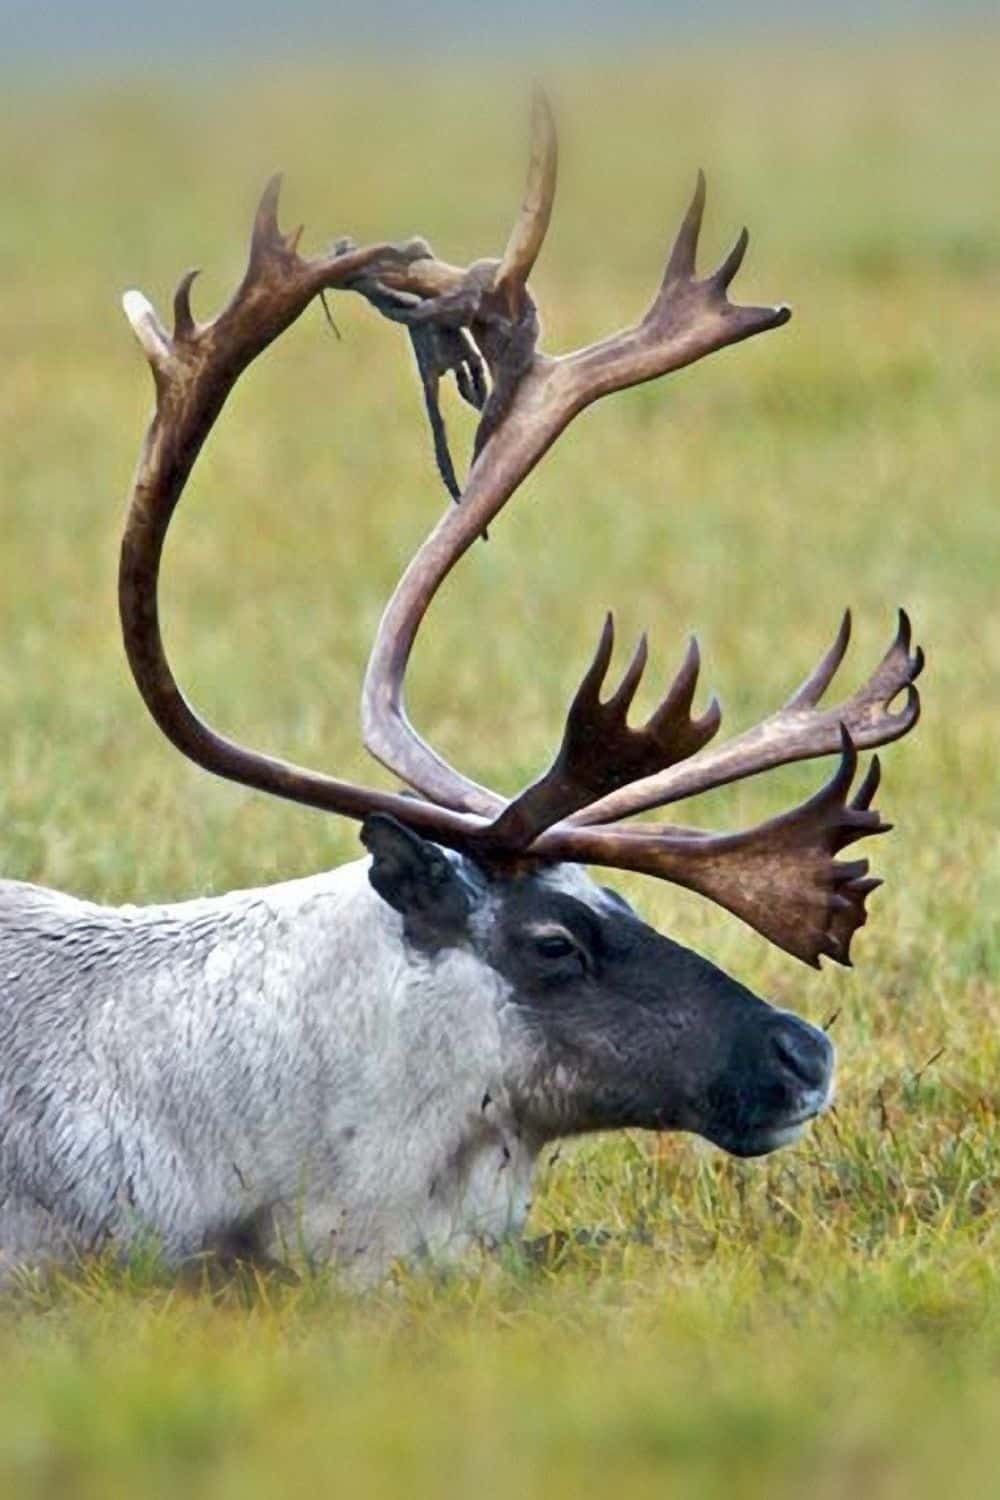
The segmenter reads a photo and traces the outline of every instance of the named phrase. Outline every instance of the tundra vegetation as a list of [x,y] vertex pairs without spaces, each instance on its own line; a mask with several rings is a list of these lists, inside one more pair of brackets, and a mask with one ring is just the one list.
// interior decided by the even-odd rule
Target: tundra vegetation
[[[431,740],[487,782],[514,789],[545,763],[594,635],[594,602],[615,601],[623,639],[650,624],[663,677],[694,624],[731,727],[758,719],[813,663],[844,603],[855,606],[857,666],[877,659],[891,625],[887,602],[907,604],[931,653],[921,734],[897,747],[880,805],[898,830],[872,852],[887,883],[853,949],[857,971],[810,973],[695,897],[627,875],[619,886],[659,928],[704,952],[767,997],[831,1027],[840,1052],[839,1101],[798,1146],[767,1161],[741,1163],[685,1138],[614,1137],[568,1148],[544,1170],[530,1225],[536,1244],[441,1276],[402,1270],[376,1291],[348,1296],[331,1277],[177,1283],[149,1252],[11,1293],[0,1308],[0,1471],[8,1494],[263,1495],[336,1489],[375,1494],[661,1495],[670,1483],[710,1496],[989,1493],[1000,1456],[997,1085],[998,491],[1000,236],[995,37],[878,55],[788,53],[737,65],[714,53],[661,59],[618,77],[567,78],[568,155],[558,213],[536,279],[552,347],[571,347],[636,314],[696,164],[713,178],[704,263],[748,216],[756,236],[740,296],[789,299],[798,315],[786,329],[583,416],[448,586],[412,674],[411,705]],[[232,285],[243,255],[235,236],[266,168],[290,168],[286,216],[363,240],[420,229],[462,263],[506,232],[500,165],[519,186],[520,152],[502,87],[481,106],[473,80],[318,69],[290,76],[17,96],[0,142],[4,204],[0,233],[3,820],[3,873],[110,902],[155,900],[274,881],[352,858],[356,828],[211,781],[174,756],[144,715],[122,659],[113,599],[120,508],[149,396],[116,296],[135,283],[165,302],[180,265],[203,261],[196,306],[208,312]],[[402,337],[355,300],[332,298],[339,343],[318,314],[304,319],[245,379],[191,482],[163,585],[168,642],[197,703],[247,741],[366,778],[352,707],[373,624],[402,564],[443,502]],[[697,811],[712,826],[747,826],[816,786],[815,765],[719,791]],[[471,426],[450,406],[455,439]]]

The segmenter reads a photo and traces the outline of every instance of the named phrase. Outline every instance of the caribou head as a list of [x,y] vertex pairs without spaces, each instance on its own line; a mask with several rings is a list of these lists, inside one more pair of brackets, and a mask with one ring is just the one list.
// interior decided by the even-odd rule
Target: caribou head
[[[405,948],[427,972],[461,954],[467,981],[495,994],[512,1112],[536,1137],[625,1125],[694,1130],[740,1155],[766,1152],[791,1139],[830,1097],[833,1052],[822,1031],[758,999],[702,958],[653,931],[624,901],[582,872],[593,866],[653,875],[707,896],[792,956],[817,967],[823,956],[845,965],[875,881],[864,859],[839,859],[846,846],[887,829],[872,804],[880,776],[877,758],[855,786],[858,752],[902,737],[917,723],[920,651],[911,652],[906,614],[887,653],[860,688],[829,707],[821,702],[849,645],[846,614],[831,647],[784,704],[753,727],[719,742],[719,704],[694,711],[700,652],[692,639],[675,676],[644,724],[629,716],[647,661],[643,638],[617,683],[609,685],[615,628],[609,616],[567,712],[562,740],[548,769],[511,800],[459,773],[426,744],[405,715],[403,681],[419,626],[444,579],[575,415],[598,397],[663,375],[789,320],[788,308],[736,305],[728,294],[748,246],[745,229],[717,270],[700,277],[695,264],[706,189],[701,175],[650,307],[635,325],[572,353],[552,356],[538,349],[539,316],[527,282],[549,223],[556,181],[556,139],[550,111],[539,100],[525,199],[503,256],[462,268],[440,261],[422,239],[360,247],[342,239],[328,252],[307,257],[277,223],[278,180],[269,183],[256,214],[246,275],[227,306],[209,323],[194,319],[189,271],[176,291],[172,332],[137,291],[124,297],[126,312],[153,371],[157,404],[135,477],[121,551],[120,612],[129,662],[148,710],[175,747],[210,772],[256,789],[361,821],[373,891],[397,916]],[[410,790],[370,789],[248,749],[207,726],[181,694],[163,649],[156,586],[166,530],[199,450],[239,374],[318,297],[331,290],[353,291],[408,330],[416,355],[442,477],[455,498],[410,562],[383,615],[370,656],[360,708],[364,743]],[[807,800],[748,830],[717,834],[634,817],[795,760],[834,756],[834,774]],[[437,402],[438,382],[448,373],[481,416],[468,478],[459,486]]]

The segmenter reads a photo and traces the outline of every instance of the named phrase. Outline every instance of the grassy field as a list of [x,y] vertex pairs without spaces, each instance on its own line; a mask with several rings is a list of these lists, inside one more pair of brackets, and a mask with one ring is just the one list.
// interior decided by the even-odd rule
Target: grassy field
[[[728,57],[720,49],[646,60],[625,72],[569,71],[563,82],[566,162],[556,220],[536,281],[552,349],[600,335],[642,309],[698,164],[709,169],[708,258],[747,220],[754,236],[740,294],[794,305],[790,327],[592,410],[564,439],[444,594],[415,664],[411,708],[432,740],[478,776],[512,789],[544,762],[604,607],[615,604],[625,635],[647,624],[664,675],[694,626],[731,727],[751,723],[801,679],[851,603],[858,623],[848,676],[876,659],[904,602],[929,653],[922,727],[887,755],[882,807],[898,826],[872,853],[887,883],[855,948],[856,971],[812,974],[706,904],[654,882],[622,882],[647,915],[775,1000],[834,1025],[841,1069],[838,1106],[799,1146],[764,1162],[739,1163],[688,1139],[607,1138],[567,1150],[546,1167],[531,1230],[568,1237],[540,1261],[514,1254],[443,1278],[405,1273],[371,1296],[350,1299],[329,1282],[193,1289],[140,1264],[27,1290],[0,1305],[0,1485],[8,1496],[561,1496],[917,1497],[1000,1494],[1000,1099],[998,871],[1000,256],[1000,36]],[[151,393],[116,299],[137,284],[164,308],[180,270],[202,263],[198,308],[210,311],[239,275],[252,196],[275,164],[289,169],[288,222],[304,216],[316,241],[423,233],[452,261],[498,251],[519,186],[522,133],[509,81],[469,70],[380,77],[320,63],[302,73],[12,96],[0,140],[1,870],[112,902],[181,896],[300,874],[355,855],[353,827],[216,784],[180,760],[147,721],[124,667],[113,608],[117,526]],[[170,645],[192,695],[213,719],[252,743],[361,776],[355,705],[366,648],[395,575],[442,505],[404,342],[360,304],[337,298],[338,343],[316,310],[270,353],[234,397],[177,521],[164,588]],[[692,817],[739,827],[818,783],[808,766],[716,795]]]

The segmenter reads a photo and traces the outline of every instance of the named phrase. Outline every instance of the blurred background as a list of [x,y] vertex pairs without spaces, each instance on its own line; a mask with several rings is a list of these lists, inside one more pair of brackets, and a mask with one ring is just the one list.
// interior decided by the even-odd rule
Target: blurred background
[[481,49],[516,57],[536,56],[538,46],[558,55],[590,49],[687,40],[715,32],[786,39],[790,30],[802,34],[885,33],[995,19],[995,6],[987,0],[842,0],[834,7],[807,0],[758,0],[751,8],[737,0],[621,0],[612,6],[599,0],[515,0],[514,4],[489,5],[480,0],[435,0],[418,6],[403,0],[371,0],[360,6],[339,0],[298,0],[283,6],[271,0],[214,0],[210,5],[178,0],[169,6],[147,7],[121,0],[97,0],[86,6],[58,0],[43,7],[20,0],[10,0],[1,13],[8,17],[5,53],[9,59],[37,66],[80,67],[101,71],[122,63],[149,69],[178,63],[215,66],[228,57],[310,55],[319,47],[365,51],[382,58],[404,49],[409,55],[459,51],[482,58]]
[[[651,1496],[673,1475],[710,1494],[834,1496],[994,1492],[1000,1360],[998,1137],[1000,493],[1000,22],[991,4],[588,4],[132,4],[0,4],[0,565],[1,871],[108,901],[169,899],[305,873],[358,853],[354,827],[213,782],[178,758],[146,718],[123,663],[113,597],[120,512],[151,401],[148,373],[118,308],[122,290],[137,285],[165,312],[180,272],[200,264],[195,311],[207,318],[240,278],[254,198],[275,166],[286,169],[284,223],[307,222],[306,245],[422,234],[455,263],[500,252],[522,188],[530,77],[546,78],[558,105],[564,156],[554,223],[534,278],[548,350],[570,349],[635,319],[651,295],[699,165],[710,181],[701,263],[712,266],[747,222],[752,244],[735,295],[793,305],[791,324],[659,383],[610,398],[576,421],[441,595],[415,653],[410,702],[419,728],[469,773],[512,791],[546,763],[605,608],[616,607],[622,643],[650,628],[650,694],[698,629],[705,692],[718,691],[729,731],[755,721],[786,697],[855,609],[845,689],[875,664],[905,603],[928,653],[922,725],[886,755],[881,807],[897,828],[869,852],[887,882],[855,947],[856,971],[808,972],[697,899],[647,880],[621,882],[646,915],[771,998],[834,1026],[842,1064],[838,1108],[798,1147],[764,1163],[736,1163],[685,1141],[600,1140],[566,1152],[542,1180],[531,1227],[564,1235],[563,1259],[534,1269],[515,1259],[453,1280],[400,1279],[390,1294],[347,1306],[310,1287],[249,1308],[184,1301],[155,1282],[90,1282],[0,1315],[0,1459],[18,1493],[258,1493],[318,1489],[347,1472],[359,1493],[604,1495],[611,1477]],[[444,504],[405,337],[344,294],[330,300],[339,339],[314,309],[241,381],[201,459],[171,535],[163,589],[167,639],[183,683],[210,719],[253,744],[357,777],[376,776],[357,739],[357,688],[379,612],[405,562]],[[694,822],[740,828],[815,788],[826,768],[798,766],[677,811]],[[472,424],[450,396],[446,412],[457,455],[467,454]]]

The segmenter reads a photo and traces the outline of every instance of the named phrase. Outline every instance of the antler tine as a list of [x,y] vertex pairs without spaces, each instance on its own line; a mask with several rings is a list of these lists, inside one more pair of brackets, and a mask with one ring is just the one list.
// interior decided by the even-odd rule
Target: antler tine
[[785,709],[794,709],[814,706],[819,702],[843,661],[850,640],[852,623],[851,611],[847,609],[844,613],[836,637],[828,650],[784,705]]
[[194,281],[200,273],[200,268],[191,268],[182,276],[175,291],[173,301],[174,317],[173,340],[175,344],[192,339],[196,335],[197,326],[191,310],[190,293]]
[[250,266],[258,267],[269,258],[279,254],[287,247],[278,224],[278,209],[283,182],[283,174],[277,171],[269,178],[260,197],[253,221],[250,251]]
[[704,171],[699,169],[692,198],[676,236],[667,261],[661,285],[661,293],[669,292],[674,287],[691,281],[695,277],[697,252],[703,220],[707,194],[707,181]]
[[633,702],[648,661],[648,639],[644,631],[640,636],[618,687],[607,701],[604,707],[609,716],[614,716],[623,722]]
[[507,853],[527,849],[544,831],[607,793],[686,757],[704,745],[717,730],[721,714],[714,699],[703,716],[695,720],[689,715],[698,673],[698,647],[692,639],[682,664],[666,695],[641,729],[630,728],[627,719],[647,663],[648,649],[645,634],[640,639],[617,688],[605,701],[600,700],[614,645],[614,618],[607,614],[595,654],[570,704],[560,750],[546,774],[511,801],[481,837],[486,844]]
[[[899,608],[896,637],[872,675],[849,701],[855,704],[858,717],[866,716],[870,726],[878,724],[884,714],[894,729],[885,739],[895,739],[908,732],[919,719],[920,705],[919,693],[914,684],[926,664],[923,649],[918,645],[910,656],[912,628],[906,609]],[[891,703],[903,689],[906,693],[906,701],[896,714],[888,713]],[[863,743],[884,743],[882,739],[869,739]],[[862,726],[858,732],[865,733]]]
[[[850,631],[850,613],[845,614],[833,644],[784,707],[740,735],[612,794],[580,812],[578,822],[610,823],[656,807],[663,806],[786,763],[834,754],[840,750],[840,726],[846,725],[856,746],[868,749],[887,743],[906,735],[919,718],[920,698],[914,683],[925,662],[919,647],[910,655],[910,623],[905,611],[900,610],[896,638],[873,673],[852,695],[824,710],[818,706],[846,652]],[[891,711],[892,701],[905,689],[907,699],[900,711]]]
[[[572,765],[574,750],[581,747],[600,751],[599,724],[602,712],[601,693],[611,662],[615,640],[614,618],[610,610],[605,617],[595,652],[575,692],[568,711],[563,743],[550,770],[505,806],[485,835],[495,847],[506,851],[523,850],[544,830],[588,800],[589,796],[582,783],[590,768]],[[620,716],[624,716],[638,686],[646,662],[643,637],[609,705],[625,693],[627,699]]]
[[725,293],[742,265],[749,243],[749,230],[744,226],[741,230],[734,245],[715,272],[708,279],[720,294]]
[[[682,665],[666,697],[649,718],[647,728],[655,731],[668,724],[689,717],[700,671],[700,648],[696,637],[691,635]],[[686,753],[690,754],[715,735],[721,723],[721,707],[717,698],[713,695],[704,713],[698,718],[691,720],[692,729],[700,744],[691,746]]]
[[536,88],[533,94],[531,116],[532,145],[524,197],[494,281],[494,290],[502,292],[512,321],[516,321],[520,315],[525,287],[543,244],[549,225],[555,197],[558,171],[558,139],[554,117],[549,99],[542,89]]

